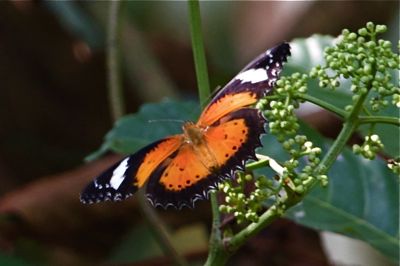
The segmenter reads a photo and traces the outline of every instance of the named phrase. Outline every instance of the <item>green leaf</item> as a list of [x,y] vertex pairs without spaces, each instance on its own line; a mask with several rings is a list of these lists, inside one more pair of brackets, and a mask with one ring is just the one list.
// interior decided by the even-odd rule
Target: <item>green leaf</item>
[[99,150],[93,153],[85,159],[92,160],[102,155],[108,151],[113,151],[118,153],[127,154],[132,153],[140,148],[157,140],[173,134],[181,133],[181,127],[184,121],[193,121],[198,115],[198,105],[191,101],[185,102],[167,100],[160,103],[156,103],[144,104],[137,113],[125,116],[118,120],[110,131],[106,135],[103,143]]

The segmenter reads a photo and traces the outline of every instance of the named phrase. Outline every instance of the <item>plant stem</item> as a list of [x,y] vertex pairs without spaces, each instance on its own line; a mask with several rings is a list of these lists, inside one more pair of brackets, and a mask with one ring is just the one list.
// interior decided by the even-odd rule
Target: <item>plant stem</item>
[[222,235],[220,227],[221,225],[217,199],[215,191],[212,191],[210,197],[211,195],[211,201],[212,211],[213,217],[212,230],[210,238],[210,246],[209,255],[205,265],[209,266],[214,265],[224,265],[228,258],[229,258],[229,254],[225,252],[222,241]]
[[[368,88],[367,92],[360,96],[357,101],[356,101],[352,110],[346,119],[346,120],[341,131],[331,147],[325,155],[319,164],[316,168],[314,172],[318,175],[326,174],[328,170],[334,163],[342,150],[353,133],[357,128],[359,124],[359,114],[363,107],[364,102],[372,85],[372,79],[366,87]],[[311,189],[313,185],[318,181],[316,180],[308,184],[309,189]],[[375,70],[373,75],[375,77]]]
[[392,117],[384,116],[360,116],[359,119],[359,124],[375,123],[377,124],[381,123],[382,124],[391,124],[396,126],[400,126],[400,119]]
[[[349,139],[357,127],[358,125],[357,121],[352,121],[348,120],[350,121],[345,122],[342,129],[337,138],[318,166],[315,170],[315,173],[320,174],[326,174],[326,173],[336,160],[337,157],[343,149]],[[308,185],[310,189],[317,181],[316,179],[315,182],[310,182]]]
[[[109,11],[107,45],[107,60],[109,79],[109,92],[110,110],[114,122],[118,120],[125,112],[122,89],[120,65],[120,55],[119,51],[120,43],[120,34],[121,22],[122,20],[120,14],[122,1],[111,1]],[[140,208],[146,221],[151,227],[154,234],[162,248],[168,257],[171,257],[175,264],[180,265],[188,265],[185,261],[177,252],[174,248],[171,242],[171,238],[163,223],[159,218],[153,207],[149,205],[143,192],[141,190],[138,194]]]
[[[281,212],[277,212],[277,207],[275,203],[266,211],[260,216],[258,222],[250,224],[232,237],[227,244],[228,248],[230,252],[234,252],[242,245],[251,237],[255,235],[259,232],[266,226],[281,216]],[[293,205],[285,205],[284,211],[288,208]],[[284,207],[280,207],[281,210]]]
[[122,20],[119,15],[121,8],[121,1],[111,1],[110,3],[108,20],[107,35],[107,64],[109,77],[108,82],[110,106],[110,111],[114,122],[124,114],[124,104],[122,92],[122,87],[120,65],[120,42],[119,38],[121,29],[121,22]]
[[300,98],[307,101],[315,104],[325,109],[334,113],[340,117],[343,118],[345,118],[347,114],[347,112],[340,108],[334,105],[322,100],[307,94],[305,94],[298,97]]
[[210,93],[209,81],[204,48],[202,35],[201,24],[200,8],[198,0],[188,0],[189,14],[190,28],[192,44],[196,74],[199,94],[199,98],[201,107],[203,107],[206,105],[208,97]]

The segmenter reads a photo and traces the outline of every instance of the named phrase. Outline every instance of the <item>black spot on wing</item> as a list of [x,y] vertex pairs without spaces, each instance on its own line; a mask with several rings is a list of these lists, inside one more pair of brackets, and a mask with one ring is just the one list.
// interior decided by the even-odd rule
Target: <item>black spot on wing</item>
[[[209,104],[210,105],[218,100],[225,95],[237,93],[245,91],[250,91],[256,93],[257,98],[261,98],[271,92],[278,78],[283,66],[283,63],[287,61],[287,57],[290,56],[290,46],[288,42],[284,42],[268,50],[257,57],[251,62],[242,70],[223,88],[218,92]],[[269,79],[253,83],[248,81],[246,82],[237,78],[240,74],[250,70],[256,70],[259,69],[264,69]]]
[[[105,201],[120,201],[125,199],[134,194],[138,188],[134,184],[135,180],[135,176],[147,153],[164,140],[159,140],[143,148],[134,154],[127,157],[116,163],[101,174],[85,187],[80,196],[81,202],[87,204],[95,203]],[[113,187],[110,181],[113,176],[114,170],[124,163],[127,158],[127,167],[123,175],[123,180],[118,187]]]
[[218,186],[219,183],[226,179],[233,178],[236,170],[244,170],[244,165],[247,160],[252,159],[256,159],[255,154],[255,149],[261,146],[260,138],[261,134],[265,133],[264,125],[266,121],[259,110],[250,108],[246,108],[237,111],[231,114],[227,115],[228,121],[233,119],[244,118],[249,134],[247,141],[243,143],[240,147],[235,147],[237,151],[234,156],[228,159],[224,165],[217,169],[211,170],[209,175],[205,178],[199,176],[200,180],[192,185],[185,188],[179,191],[168,190],[159,181],[167,165],[159,166],[153,173],[149,179],[146,189],[146,196],[153,206],[166,208],[171,207],[179,209],[186,207],[193,208],[196,201],[199,200],[207,199],[210,191]]

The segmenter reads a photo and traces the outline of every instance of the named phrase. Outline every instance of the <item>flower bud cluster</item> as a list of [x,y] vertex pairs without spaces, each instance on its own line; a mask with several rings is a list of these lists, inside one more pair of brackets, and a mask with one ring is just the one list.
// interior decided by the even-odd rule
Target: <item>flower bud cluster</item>
[[[287,151],[291,158],[283,164],[286,170],[285,177],[289,177],[292,179],[295,186],[295,191],[297,194],[301,194],[304,192],[305,188],[312,180],[316,178],[321,181],[323,186],[327,185],[327,177],[324,175],[319,176],[315,176],[314,170],[320,162],[320,158],[321,150],[319,147],[314,147],[312,142],[308,140],[306,136],[298,135],[294,138],[290,138],[283,142],[283,148]],[[305,161],[306,165],[301,168],[300,163],[301,161]]]
[[[399,99],[400,89],[392,83],[394,71],[399,69],[400,60],[399,55],[392,52],[392,45],[390,41],[377,39],[377,34],[384,33],[387,29],[385,25],[375,25],[371,22],[368,22],[365,27],[358,30],[358,34],[345,29],[343,31],[336,46],[328,47],[325,51],[326,66],[318,66],[312,69],[309,75],[313,78],[319,78],[319,83],[320,87],[328,87],[334,89],[340,85],[339,76],[347,79],[351,78],[352,82],[351,86],[353,105],[349,105],[344,109],[350,112],[357,101],[371,90],[373,93],[369,101],[370,109],[376,112],[386,107],[391,103],[400,106]],[[389,97],[393,98],[391,101]]]
[[269,123],[270,132],[277,137],[278,141],[282,142],[289,136],[294,136],[299,128],[298,120],[294,112],[294,110],[299,107],[301,101],[299,95],[306,93],[306,83],[308,79],[307,75],[301,75],[300,73],[296,73],[288,77],[282,77],[277,83],[274,93],[270,100],[267,96],[268,104],[268,110],[264,111]]
[[358,144],[353,145],[353,151],[355,154],[359,154],[366,158],[371,160],[374,159],[377,153],[378,152],[383,149],[383,145],[378,135],[374,134],[368,136],[366,136],[364,140],[364,142],[361,146],[357,145]]
[[[275,182],[264,176],[260,176],[255,179],[251,174],[238,173],[237,179],[233,181],[233,180],[226,181],[219,185],[219,190],[225,193],[225,203],[220,205],[219,208],[220,212],[225,213],[230,213],[234,215],[238,224],[245,222],[257,222],[259,217],[258,213],[262,208],[264,202],[272,196],[276,195],[277,191]],[[251,192],[246,192],[246,190],[250,185],[254,187]]]

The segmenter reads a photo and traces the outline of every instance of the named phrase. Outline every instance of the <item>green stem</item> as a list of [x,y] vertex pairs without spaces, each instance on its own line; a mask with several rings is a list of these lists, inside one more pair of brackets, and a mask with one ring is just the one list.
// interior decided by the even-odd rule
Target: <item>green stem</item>
[[[282,212],[277,212],[277,205],[274,204],[265,212],[260,216],[258,222],[250,224],[232,237],[227,244],[227,247],[230,252],[234,252],[241,246],[251,237],[255,235],[259,232],[266,226],[268,225],[276,219],[280,217]],[[285,205],[285,207],[278,207],[283,211],[293,205]]]
[[387,124],[391,124],[396,126],[400,126],[400,119],[394,117],[384,116],[360,116],[359,119],[359,124],[376,123]]
[[[360,96],[358,100],[356,101],[352,110],[346,119],[342,129],[337,138],[317,167],[316,166],[315,173],[318,175],[326,174],[328,170],[334,163],[346,144],[349,139],[353,133],[357,128],[359,124],[359,114],[363,107],[364,102],[372,85],[372,79],[367,86],[368,89],[367,92]],[[315,181],[308,184],[310,190],[317,181],[316,179]]]
[[[337,138],[318,166],[315,171],[318,174],[326,174],[326,173],[336,160],[336,159],[343,149],[349,139],[357,127],[358,125],[357,121],[353,121],[349,120],[349,121],[345,122],[342,129]],[[309,185],[310,189],[317,181],[316,179],[315,182],[310,182]]]
[[122,87],[120,65],[120,48],[119,46],[120,42],[119,38],[121,30],[121,16],[119,16],[121,8],[121,1],[111,1],[109,10],[107,34],[107,64],[109,77],[108,82],[110,106],[110,111],[114,122],[124,114],[124,104],[122,92]]
[[201,24],[200,8],[198,0],[188,0],[190,28],[192,44],[196,74],[199,94],[199,98],[201,107],[205,106],[210,93],[209,81],[204,48],[202,35]]
[[[124,115],[125,111],[123,98],[120,65],[120,54],[119,50],[120,44],[120,32],[122,21],[120,13],[121,9],[121,1],[111,1],[109,11],[107,39],[107,62],[109,77],[109,93],[110,109],[114,122]],[[188,265],[185,261],[177,252],[174,248],[171,242],[171,238],[161,219],[158,216],[153,207],[149,205],[143,191],[138,194],[140,208],[146,221],[151,227],[154,234],[162,248],[165,252],[167,256],[172,258],[176,265]]]
[[329,103],[318,98],[314,97],[310,95],[304,94],[303,96],[302,94],[299,98],[315,104],[321,107],[326,110],[330,111],[342,118],[345,118],[347,114],[347,112],[340,108],[336,107],[336,106]]
[[219,209],[215,190],[210,194],[211,198],[211,202],[212,210],[213,217],[212,230],[210,238],[210,246],[209,255],[205,264],[206,266],[217,265],[224,265],[229,257],[230,255],[225,250],[223,246],[222,239],[222,235],[220,227],[221,226]]

